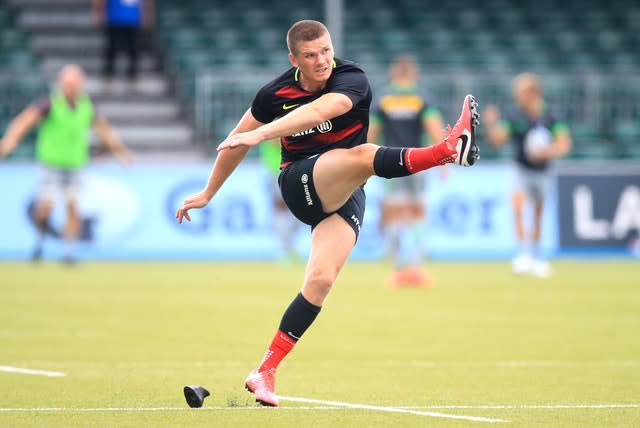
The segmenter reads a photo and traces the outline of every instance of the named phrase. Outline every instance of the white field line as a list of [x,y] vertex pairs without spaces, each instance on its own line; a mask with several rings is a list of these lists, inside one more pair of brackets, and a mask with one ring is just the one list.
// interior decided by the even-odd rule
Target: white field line
[[550,410],[559,409],[614,409],[619,408],[623,409],[628,408],[635,408],[640,409],[640,404],[619,404],[614,403],[610,404],[560,404],[556,405],[552,404],[528,405],[444,405],[422,406],[397,406],[397,408],[406,409],[475,409],[479,410],[484,409],[538,409]]
[[9,366],[0,365],[0,372],[14,373],[18,374],[35,375],[51,377],[63,377],[67,375],[62,372],[31,369]]
[[[0,413],[27,413],[50,412],[68,413],[97,412],[162,412],[203,411],[228,411],[243,410],[272,411],[272,408],[256,406],[240,406],[236,407],[220,406],[208,406],[198,409],[192,409],[185,406],[180,407],[116,407],[94,408],[54,407],[10,408],[0,408]],[[610,403],[608,404],[591,404],[587,405],[575,404],[562,404],[558,405],[546,404],[504,405],[445,405],[423,406],[392,406],[388,408],[403,410],[438,409],[474,409],[478,410],[543,409],[547,410],[562,409],[617,409],[640,408],[640,404],[624,404]],[[352,405],[346,408],[345,403],[339,403],[343,405],[302,406],[298,407],[281,406],[274,410],[281,411],[289,410],[294,411],[337,410],[350,410]],[[285,400],[292,397],[279,397]]]
[[496,423],[505,422],[510,422],[509,420],[472,416],[459,415],[431,412],[419,411],[394,407],[379,406],[363,404],[355,404],[343,402],[312,399],[300,397],[293,397],[279,396],[280,400],[287,401],[298,402],[312,404],[316,404],[354,409],[370,410],[375,411],[397,413],[405,413],[422,416],[441,418],[463,420],[478,422]]
[[236,410],[247,411],[255,410],[260,411],[269,411],[273,410],[278,411],[286,410],[293,411],[344,410],[353,409],[400,413],[443,418],[465,420],[477,422],[488,422],[492,423],[501,422],[509,422],[508,420],[479,417],[445,414],[434,412],[428,412],[399,408],[367,405],[328,401],[291,397],[279,397],[286,401],[309,402],[314,403],[325,404],[324,406],[304,407],[279,407],[275,409],[264,407],[205,407],[198,409],[191,409],[187,407],[146,407],[82,408],[48,407],[34,408],[0,408],[0,413],[97,413],[120,412],[172,412],[195,411],[232,411]]

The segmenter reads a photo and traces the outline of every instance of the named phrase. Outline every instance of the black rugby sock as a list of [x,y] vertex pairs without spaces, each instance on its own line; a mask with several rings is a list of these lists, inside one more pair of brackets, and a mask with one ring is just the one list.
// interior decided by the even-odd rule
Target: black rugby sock
[[300,292],[298,293],[285,312],[280,323],[279,330],[284,333],[292,339],[296,341],[300,338],[309,327],[313,323],[322,308],[312,304],[305,299]]
[[374,171],[377,176],[387,178],[404,177],[411,174],[406,165],[405,158],[405,153],[408,148],[388,147],[381,147],[375,152],[374,163]]

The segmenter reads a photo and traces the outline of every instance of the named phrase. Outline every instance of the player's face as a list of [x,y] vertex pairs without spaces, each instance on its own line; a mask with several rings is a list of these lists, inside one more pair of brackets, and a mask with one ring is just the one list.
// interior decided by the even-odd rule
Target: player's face
[[62,91],[67,98],[74,99],[82,92],[84,83],[84,74],[81,70],[74,68],[64,69],[61,74],[60,79],[60,86]]
[[530,109],[537,104],[539,97],[538,91],[535,86],[527,85],[522,85],[514,90],[514,96],[517,104],[522,108],[526,110]]
[[331,75],[334,56],[333,47],[331,42],[330,35],[327,33],[317,39],[310,41],[305,41],[298,43],[297,55],[289,54],[289,58],[293,66],[299,68],[303,78],[311,82],[318,83],[323,83],[327,81]]

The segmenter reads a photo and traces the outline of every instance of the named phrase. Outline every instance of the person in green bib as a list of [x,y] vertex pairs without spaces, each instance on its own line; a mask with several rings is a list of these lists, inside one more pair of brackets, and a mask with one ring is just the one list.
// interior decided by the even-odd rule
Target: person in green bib
[[89,160],[89,132],[93,127],[102,142],[118,160],[126,164],[132,161],[132,155],[115,134],[106,118],[96,114],[92,101],[84,91],[85,74],[78,65],[67,65],[59,72],[57,88],[52,93],[26,108],[12,121],[0,143],[0,160],[11,153],[29,131],[39,125],[36,149],[36,159],[42,166],[43,179],[38,195],[34,218],[40,234],[32,258],[38,261],[42,255],[42,246],[48,225],[48,221],[57,193],[66,197],[66,222],[63,234],[65,242],[64,261],[73,261],[73,245],[79,235],[81,227],[77,201],[80,177],[80,172]]

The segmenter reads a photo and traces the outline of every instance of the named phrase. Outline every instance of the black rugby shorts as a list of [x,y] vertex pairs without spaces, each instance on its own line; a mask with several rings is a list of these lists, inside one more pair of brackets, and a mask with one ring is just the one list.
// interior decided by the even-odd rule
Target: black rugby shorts
[[312,229],[324,219],[335,213],[342,217],[353,229],[357,240],[363,220],[365,208],[366,197],[363,186],[359,187],[351,196],[344,205],[334,212],[327,213],[323,209],[313,183],[313,168],[320,155],[316,155],[292,163],[283,169],[278,177],[278,181],[283,199],[294,216],[304,223],[310,225]]

